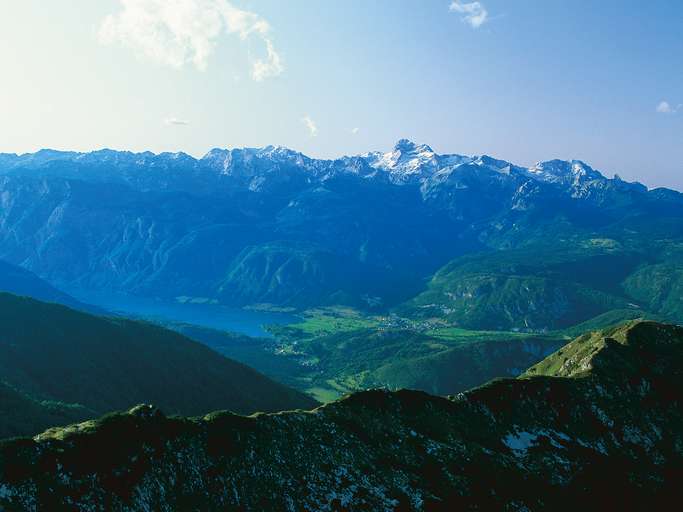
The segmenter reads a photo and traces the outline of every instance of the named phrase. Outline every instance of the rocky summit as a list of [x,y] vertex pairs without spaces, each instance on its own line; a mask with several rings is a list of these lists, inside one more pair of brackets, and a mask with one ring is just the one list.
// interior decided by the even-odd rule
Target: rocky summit
[[683,383],[683,328],[638,320],[622,326],[581,336],[515,379],[499,380],[457,396],[444,398],[413,391],[365,391],[312,410],[240,416],[225,411],[198,418],[167,417],[153,406],[142,406],[69,427],[49,430],[31,439],[7,440],[0,445],[0,510],[290,510],[340,511],[345,510],[667,510],[683,496],[679,483],[683,475],[683,410],[681,406]]

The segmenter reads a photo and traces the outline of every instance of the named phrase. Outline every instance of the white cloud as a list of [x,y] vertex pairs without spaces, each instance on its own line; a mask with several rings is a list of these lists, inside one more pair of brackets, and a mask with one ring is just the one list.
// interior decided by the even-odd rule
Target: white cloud
[[316,123],[309,117],[311,116],[305,115],[301,120],[304,124],[308,130],[311,137],[316,137],[318,134],[318,129]]
[[188,120],[179,119],[175,117],[170,117],[164,120],[165,124],[170,126],[172,125],[183,126],[187,126],[190,124]]
[[666,101],[661,101],[656,108],[656,112],[660,113],[669,114],[674,114],[678,112],[683,106],[683,104],[680,104],[674,107]]
[[261,59],[254,61],[252,68],[252,78],[256,81],[261,81],[264,79],[279,75],[284,71],[284,67],[281,61],[280,55],[276,52],[272,43],[269,39],[265,39],[267,55],[265,60]]
[[359,133],[359,128],[357,127],[355,127],[350,130],[351,134],[355,135]]
[[662,101],[657,105],[656,110],[659,113],[671,113],[672,111],[671,105],[666,101]]
[[464,15],[460,18],[469,24],[473,28],[478,28],[488,20],[488,12],[481,2],[477,1],[464,3],[459,0],[454,0],[450,5],[449,10]]
[[105,44],[117,43],[134,50],[137,54],[166,65],[179,68],[192,63],[198,70],[205,70],[219,38],[224,34],[237,35],[242,41],[252,36],[259,38],[265,46],[265,57],[253,61],[251,73],[253,79],[258,81],[281,74],[284,69],[281,58],[275,49],[270,34],[270,25],[257,14],[236,8],[226,0],[119,0],[122,8],[118,13],[109,15],[104,19],[99,30],[99,40]]

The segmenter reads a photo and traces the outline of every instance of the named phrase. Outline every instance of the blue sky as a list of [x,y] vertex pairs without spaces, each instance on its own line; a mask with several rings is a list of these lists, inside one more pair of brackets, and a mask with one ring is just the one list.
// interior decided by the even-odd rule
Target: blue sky
[[636,1],[484,0],[480,2],[443,0],[287,0],[77,0],[58,2],[0,0],[3,14],[0,18],[2,77],[0,89],[0,151],[23,152],[45,147],[86,150],[108,147],[133,150],[186,151],[198,157],[211,148],[282,144],[319,158],[390,148],[402,136],[429,144],[439,153],[488,154],[525,165],[551,158],[580,158],[602,171],[654,185],[683,189],[683,48],[683,1]]

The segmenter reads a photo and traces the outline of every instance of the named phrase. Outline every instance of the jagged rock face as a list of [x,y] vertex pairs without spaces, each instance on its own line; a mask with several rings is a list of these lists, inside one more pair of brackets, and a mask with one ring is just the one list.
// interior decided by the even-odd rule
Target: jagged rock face
[[[45,151],[27,155],[0,155],[0,258],[24,267],[62,287],[118,290],[151,296],[208,296],[240,305],[258,302],[299,305],[302,286],[319,290],[307,305],[336,301],[362,306],[362,297],[382,292],[383,304],[400,302],[405,294],[384,292],[397,275],[404,289],[413,288],[450,259],[477,250],[519,243],[540,229],[554,229],[554,222],[566,222],[565,229],[599,230],[638,213],[677,219],[683,218],[683,200],[677,192],[648,191],[644,186],[606,178],[580,161],[552,161],[525,168],[485,156],[439,155],[427,146],[402,140],[389,153],[374,153],[331,160],[316,160],[285,148],[213,150],[200,160],[181,153],[133,153],[104,150],[86,154]],[[244,260],[244,250],[278,246],[278,258],[295,261],[304,252],[307,258],[294,270],[298,278],[275,289],[270,286],[274,269],[259,264],[259,259]],[[330,269],[330,260],[346,262]],[[332,271],[342,278],[329,279]]]
[[153,408],[145,407],[66,429],[51,430],[33,440],[4,442],[0,447],[0,505],[10,510],[78,509],[83,510],[492,510],[567,510],[656,509],[682,496],[679,482],[683,472],[683,415],[681,407],[683,328],[647,323],[639,323],[577,340],[532,369],[525,378],[498,381],[448,400],[411,391],[359,393],[310,412],[293,412],[245,417],[220,412],[200,419],[167,418]]

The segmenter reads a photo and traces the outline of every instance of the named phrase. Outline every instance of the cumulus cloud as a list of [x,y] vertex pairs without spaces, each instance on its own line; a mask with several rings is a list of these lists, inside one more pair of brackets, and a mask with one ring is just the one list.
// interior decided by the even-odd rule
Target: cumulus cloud
[[318,134],[318,129],[316,123],[309,117],[311,116],[305,115],[301,120],[308,130],[311,137],[316,137]]
[[164,120],[165,124],[170,126],[174,125],[181,126],[187,126],[190,124],[188,120],[180,119],[179,119],[175,117],[170,117]]
[[359,128],[357,127],[355,127],[350,130],[352,132],[350,133],[354,135],[358,134],[359,130]]
[[109,15],[102,22],[98,35],[101,42],[105,44],[117,43],[129,48],[140,55],[166,65],[178,68],[191,64],[200,70],[205,70],[219,38],[225,34],[234,35],[243,40],[252,37],[260,39],[264,46],[264,56],[251,62],[251,77],[257,81],[279,75],[284,69],[280,56],[275,49],[270,33],[271,29],[267,21],[257,14],[236,8],[226,0],[119,0],[122,8],[118,13]]
[[461,14],[461,19],[467,23],[473,28],[478,28],[488,20],[488,12],[480,1],[469,2],[462,2],[459,0],[455,0],[450,4],[449,11]]
[[662,101],[657,105],[656,110],[659,113],[671,113],[672,111],[671,105],[666,101]]
[[661,101],[656,108],[656,112],[660,113],[669,114],[673,114],[678,112],[683,106],[681,103],[674,108],[669,102],[665,101]]
[[284,71],[284,67],[281,61],[280,55],[276,52],[272,43],[269,39],[265,39],[267,55],[266,59],[259,59],[254,62],[252,68],[252,78],[257,81],[260,81],[266,78],[277,76]]

